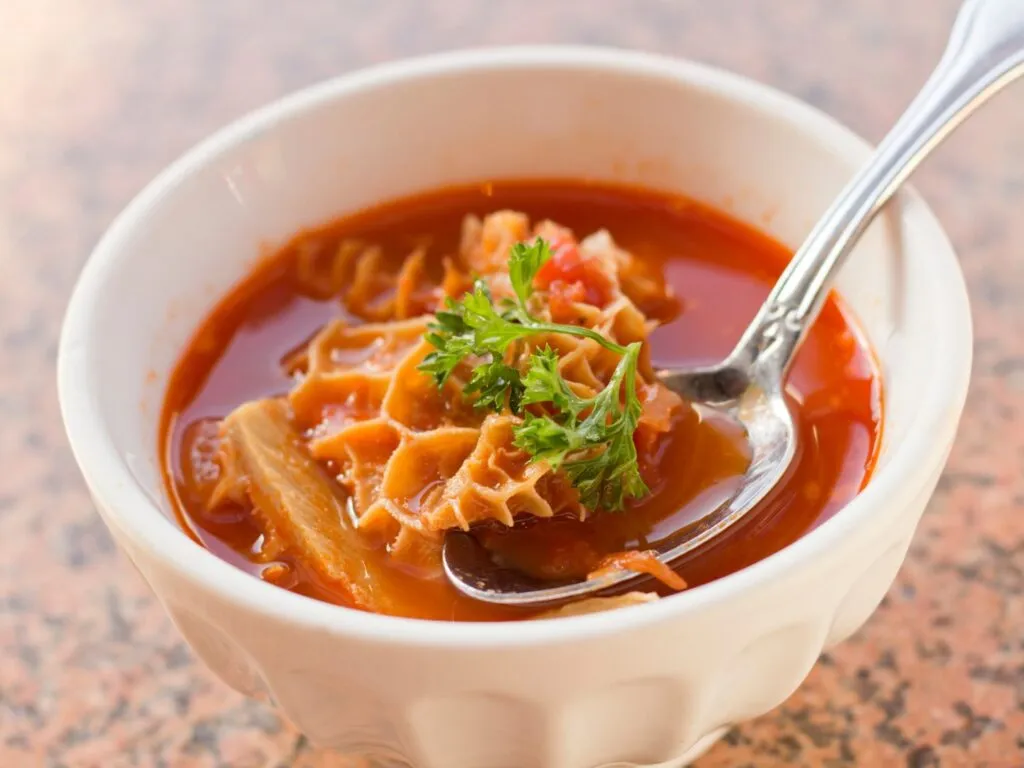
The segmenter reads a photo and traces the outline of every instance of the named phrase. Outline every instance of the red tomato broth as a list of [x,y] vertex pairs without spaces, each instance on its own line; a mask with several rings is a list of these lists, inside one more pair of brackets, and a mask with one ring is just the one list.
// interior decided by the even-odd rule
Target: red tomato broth
[[[160,433],[166,482],[183,526],[196,540],[222,558],[284,588],[331,602],[350,604],[299,562],[285,556],[272,563],[259,561],[260,530],[243,507],[207,514],[189,453],[203,448],[203,420],[221,418],[246,400],[285,393],[294,382],[281,363],[326,322],[345,313],[335,299],[304,296],[290,268],[300,247],[321,246],[327,254],[341,238],[354,236],[382,244],[387,258],[398,260],[418,244],[429,243],[433,257],[456,249],[463,215],[509,208],[556,221],[582,237],[602,228],[670,284],[681,301],[681,314],[670,307],[648,307],[648,315],[670,320],[650,336],[655,367],[699,364],[719,359],[730,350],[790,257],[787,248],[721,213],[687,199],[631,188],[579,182],[497,182],[449,189],[391,203],[297,235],[230,292],[204,322],[184,354],[169,384]],[[681,565],[678,571],[691,588],[733,572],[784,548],[834,513],[858,493],[870,476],[880,443],[882,419],[881,378],[872,355],[839,299],[831,297],[793,365],[787,385],[798,415],[801,448],[786,479],[750,518]],[[746,466],[738,435],[697,423],[691,414],[661,449],[651,497],[624,512],[595,514],[583,522],[567,518],[525,521],[511,530],[489,525],[479,533],[498,558],[541,576],[583,575],[603,556],[622,549],[645,548],[693,517],[696,500],[724,494]],[[443,580],[396,564],[382,588],[404,592],[403,614],[445,620],[494,620],[524,617],[523,612],[480,604],[460,595]],[[548,279],[572,277],[549,269]],[[431,258],[430,268],[439,273],[439,258]],[[372,556],[388,560],[384,549]]]

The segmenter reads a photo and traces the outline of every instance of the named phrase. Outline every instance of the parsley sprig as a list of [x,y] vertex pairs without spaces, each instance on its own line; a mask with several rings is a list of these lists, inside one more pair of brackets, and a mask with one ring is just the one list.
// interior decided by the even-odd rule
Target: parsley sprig
[[592,398],[581,398],[572,391],[558,370],[558,355],[548,347],[531,354],[530,367],[524,382],[523,404],[550,403],[557,415],[526,413],[523,423],[515,428],[515,445],[530,453],[534,460],[545,460],[553,468],[562,467],[580,495],[581,504],[590,509],[622,509],[627,497],[640,498],[649,491],[639,472],[638,459],[633,437],[642,409],[636,390],[637,364],[641,347],[638,341],[627,346],[606,387]]
[[[540,237],[532,243],[518,243],[510,249],[509,276],[516,298],[497,306],[484,280],[477,280],[472,291],[458,301],[449,298],[430,326],[426,338],[434,348],[419,367],[441,387],[464,360],[475,363],[463,391],[479,408],[500,411],[506,407],[525,418],[514,430],[516,446],[531,454],[533,461],[547,461],[552,468],[562,468],[579,493],[581,505],[589,509],[622,509],[628,497],[642,497],[648,490],[640,475],[633,437],[642,408],[636,392],[637,365],[641,347],[638,341],[623,347],[589,328],[546,322],[536,317],[530,310],[534,277],[551,256],[550,245]],[[564,334],[589,339],[622,356],[605,388],[590,399],[576,395],[558,370],[558,354],[548,347],[531,353],[525,376],[507,360],[513,343],[540,334]],[[526,405],[546,405],[542,416],[524,410]]]

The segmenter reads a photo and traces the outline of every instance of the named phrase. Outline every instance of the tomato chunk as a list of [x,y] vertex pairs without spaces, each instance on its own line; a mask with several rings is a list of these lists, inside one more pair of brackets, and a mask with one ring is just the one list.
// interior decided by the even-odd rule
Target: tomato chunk
[[[534,281],[537,288],[544,290],[553,288],[556,282],[566,285],[578,285],[582,292],[581,301],[600,307],[607,305],[612,298],[613,288],[613,281],[605,272],[598,261],[581,253],[576,242],[569,239],[556,239],[551,242],[552,256],[539,270]],[[563,297],[568,298],[568,294],[563,291]]]

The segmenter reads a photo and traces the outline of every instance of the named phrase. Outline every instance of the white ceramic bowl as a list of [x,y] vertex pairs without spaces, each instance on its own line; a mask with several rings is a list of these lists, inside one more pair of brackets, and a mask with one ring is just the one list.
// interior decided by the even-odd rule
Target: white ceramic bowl
[[219,297],[249,269],[264,244],[280,242],[300,228],[385,200],[458,182],[511,177],[581,177],[628,182],[681,192],[720,207],[795,246],[867,153],[866,144],[822,114],[766,87],[691,63],[630,53],[566,48],[463,52],[379,67],[313,87],[248,116],[201,144],[159,176],[123,211],[91,255],[68,309],[59,356],[60,400],[71,445],[103,518],[197,654],[230,685],[248,694],[267,692],[312,740],[403,764],[436,768],[588,768],[605,765],[678,765],[695,756],[729,725],[767,712],[793,693],[823,649],[847,637],[868,618],[892,582],[951,446],[968,382],[972,343],[968,305],[956,259],[937,221],[916,195],[904,194],[866,236],[841,276],[840,290],[856,312],[884,367],[886,416],[882,455],[869,486],[839,514],[785,550],[727,578],[650,605],[573,619],[498,625],[433,623],[365,614],[317,602],[261,583],[200,548],[177,528],[161,483],[157,452],[157,419],[168,373],[193,330]]

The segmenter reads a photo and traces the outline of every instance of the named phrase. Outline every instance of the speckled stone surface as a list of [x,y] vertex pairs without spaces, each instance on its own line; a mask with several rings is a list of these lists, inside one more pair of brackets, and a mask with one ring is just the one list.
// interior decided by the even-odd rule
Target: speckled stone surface
[[[0,766],[358,767],[359,761],[314,749],[270,708],[229,691],[195,661],[140,580],[118,554],[91,506],[67,449],[56,408],[54,364],[59,321],[75,275],[107,222],[154,173],[203,135],[249,109],[305,84],[373,62],[450,48],[521,42],[600,43],[693,57],[767,81],[818,105],[870,138],[878,138],[922,80],[940,50],[956,0],[787,0],[783,2],[736,0],[310,0],[289,3],[249,0],[3,0],[0,4]],[[822,659],[805,685],[777,711],[734,729],[697,764],[702,768],[734,766],[1024,766],[1024,300],[1024,85],[1004,95],[962,130],[919,175],[916,184],[936,209],[960,252],[974,302],[976,366],[965,418],[952,458],[894,589],[865,629]]]

